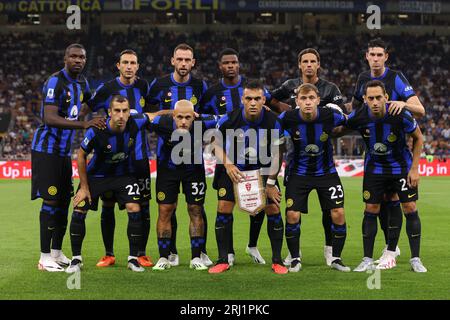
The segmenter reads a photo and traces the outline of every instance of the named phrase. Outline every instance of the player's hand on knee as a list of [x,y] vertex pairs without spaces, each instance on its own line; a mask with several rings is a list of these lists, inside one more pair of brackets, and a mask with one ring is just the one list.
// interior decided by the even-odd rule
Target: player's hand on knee
[[102,130],[106,128],[106,119],[103,117],[96,117],[98,118],[93,118],[93,119],[85,123],[85,129],[89,128],[90,127],[95,127],[101,130]]
[[419,175],[418,170],[410,170],[407,177],[408,182],[408,186],[412,188],[416,188],[418,186],[419,180]]
[[400,114],[403,109],[406,105],[406,103],[402,101],[388,101],[389,105],[389,111],[388,109],[389,114],[393,115],[397,115]]
[[77,207],[80,202],[86,199],[88,200],[89,204],[91,204],[91,197],[90,192],[89,190],[84,188],[80,188],[76,194],[73,200],[73,206],[76,207]]
[[268,199],[272,200],[277,207],[280,207],[281,198],[282,194],[281,193],[276,185],[266,185],[265,191]]

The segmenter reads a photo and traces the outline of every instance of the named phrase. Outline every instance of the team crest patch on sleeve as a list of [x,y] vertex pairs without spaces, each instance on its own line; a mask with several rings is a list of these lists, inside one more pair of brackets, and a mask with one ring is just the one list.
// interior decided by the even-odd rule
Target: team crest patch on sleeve
[[323,132],[320,137],[320,141],[323,142],[327,141],[329,136],[328,135],[326,132]]
[[397,136],[393,133],[391,132],[387,138],[388,141],[391,142],[391,143],[396,141],[397,140]]
[[368,200],[370,197],[371,196],[369,191],[365,190],[363,193],[363,198],[366,200]]
[[48,189],[48,194],[53,196],[56,195],[58,190],[57,189],[55,186],[50,186]]
[[49,99],[53,99],[54,97],[54,90],[53,88],[49,88],[47,92],[47,98]]
[[193,95],[190,99],[190,102],[194,105],[196,105],[198,101],[198,99],[194,96]]
[[145,103],[145,101],[144,97],[141,97],[139,101],[140,106],[143,107],[144,107]]

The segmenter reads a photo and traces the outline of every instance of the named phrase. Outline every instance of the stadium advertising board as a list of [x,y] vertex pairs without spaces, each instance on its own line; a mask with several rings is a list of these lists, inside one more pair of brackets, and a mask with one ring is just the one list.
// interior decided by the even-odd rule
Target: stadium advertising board
[[81,11],[99,11],[103,10],[104,6],[104,0],[42,0],[20,1],[0,1],[0,12],[10,12],[33,13],[66,13],[67,8],[71,5],[76,5],[80,7]]
[[[0,161],[0,179],[31,179],[31,161]],[[436,159],[430,162],[425,159],[421,159],[419,165],[419,172],[421,176],[450,176],[450,162],[444,162],[436,160]],[[363,175],[364,164],[362,159],[356,160],[336,160],[335,165],[340,177],[364,176]],[[205,160],[205,171],[207,177],[213,177],[215,165],[215,161],[209,160]],[[156,177],[156,161],[151,159],[150,164],[151,177]],[[78,178],[78,170],[76,161],[72,161],[73,175],[74,178]],[[280,176],[284,176],[284,169],[285,165],[284,162],[282,168],[280,171]]]

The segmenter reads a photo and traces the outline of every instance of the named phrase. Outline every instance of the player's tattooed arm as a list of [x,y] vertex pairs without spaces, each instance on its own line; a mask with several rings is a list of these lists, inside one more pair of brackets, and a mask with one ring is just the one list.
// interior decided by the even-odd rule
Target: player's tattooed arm
[[81,148],[79,148],[77,161],[80,180],[80,187],[75,196],[73,200],[73,206],[76,207],[81,201],[86,200],[91,204],[91,197],[89,189],[87,174],[87,153]]
[[408,180],[408,185],[411,187],[417,187],[419,182],[419,176],[418,167],[421,153],[423,145],[423,136],[419,127],[418,125],[415,130],[409,135],[412,137],[413,141],[413,151],[412,149],[413,157],[412,164],[407,178]]
[[402,101],[388,101],[389,105],[389,113],[393,115],[397,115],[401,113],[401,111],[405,108],[413,114],[415,118],[422,118],[425,114],[425,109],[419,99],[416,95],[409,97],[406,102]]
[[155,117],[158,116],[167,115],[171,115],[173,114],[173,110],[170,110],[166,109],[164,110],[160,110],[156,112],[146,112],[147,117],[148,117],[150,122],[152,122]]
[[95,118],[89,121],[68,120],[62,117],[58,114],[58,107],[54,105],[45,105],[44,121],[48,126],[65,129],[86,129],[90,127],[97,127],[98,129],[102,129],[106,128],[106,122],[104,118]]

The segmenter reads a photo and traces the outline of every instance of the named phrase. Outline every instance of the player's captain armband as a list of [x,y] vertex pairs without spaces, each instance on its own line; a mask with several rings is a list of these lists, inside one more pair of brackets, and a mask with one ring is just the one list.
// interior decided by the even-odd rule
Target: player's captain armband
[[50,99],[54,99],[54,88],[49,88],[47,92],[47,98]]

